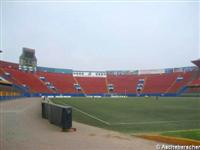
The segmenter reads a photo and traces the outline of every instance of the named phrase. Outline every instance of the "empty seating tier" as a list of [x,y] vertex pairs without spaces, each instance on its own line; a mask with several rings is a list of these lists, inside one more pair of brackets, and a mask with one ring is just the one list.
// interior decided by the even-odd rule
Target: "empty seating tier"
[[25,86],[30,89],[28,90],[32,93],[53,93],[43,84],[42,84],[40,80],[32,73],[23,72],[15,69],[5,68],[4,67],[4,71],[8,73],[10,73],[10,77],[11,81],[12,82],[16,84]]
[[108,84],[113,84],[113,93],[123,94],[127,95],[125,94],[135,94],[136,92],[136,88],[138,81],[141,77],[137,75],[109,75],[107,76]]
[[40,77],[45,77],[47,81],[51,83],[55,88],[57,93],[62,93],[62,94],[66,93],[65,94],[69,93],[74,94],[72,93],[77,93],[77,92],[74,87],[75,82],[73,77],[72,74],[57,73],[43,72],[37,72],[38,79]]
[[84,92],[84,94],[103,94],[107,93],[106,83],[105,78],[101,77],[76,77],[77,82],[79,83]]

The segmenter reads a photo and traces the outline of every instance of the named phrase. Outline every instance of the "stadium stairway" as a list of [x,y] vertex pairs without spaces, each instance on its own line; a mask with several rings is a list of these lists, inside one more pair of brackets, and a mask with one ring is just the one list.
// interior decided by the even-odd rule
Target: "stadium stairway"
[[110,94],[110,92],[108,88],[108,83],[109,85],[107,76],[105,77],[105,81],[107,92],[107,94]]
[[37,74],[34,74],[35,77],[39,79],[39,81],[51,91],[51,93],[52,93],[56,94],[56,90],[55,92],[54,90],[49,88],[48,87],[45,83],[45,82],[40,79]]
[[[170,87],[167,89],[165,93],[176,93],[183,87],[188,84],[188,82],[192,81],[191,80],[192,74],[191,72],[187,72],[183,73],[175,73],[176,78]],[[183,77],[183,80],[179,81],[177,81],[177,77]]]
[[200,70],[195,72],[194,71],[192,79],[190,83],[187,84],[189,85],[195,85],[193,86],[198,85],[200,85]]
[[58,93],[65,94],[73,94],[78,92],[75,90],[74,85],[75,82],[73,78],[72,74],[57,73],[45,72],[37,72],[37,75],[40,77],[45,77],[48,81],[54,85],[57,90]]
[[[140,92],[140,94],[143,94],[143,92],[145,88],[146,81],[148,77],[146,76],[143,77],[144,80],[143,87]],[[142,76],[141,75],[141,77],[142,77]]]
[[14,80],[18,82],[18,83],[14,83],[19,85],[19,83],[23,86],[25,85],[30,89],[28,90],[32,93],[51,93],[51,91],[39,81],[39,79],[34,76],[33,73],[23,72],[15,69],[5,68],[4,67],[5,72],[11,73],[10,74],[11,78],[16,79]]
[[9,72],[7,72],[2,68],[0,68],[0,75],[7,80],[14,84],[21,86],[24,84],[14,78],[14,76],[9,75],[5,75]]
[[81,89],[80,88],[81,93],[85,95],[86,97],[87,93],[86,95],[84,88],[83,90],[83,87],[81,87],[77,79],[75,79],[77,78],[73,76],[73,78],[75,82],[75,84],[79,85]]
[[197,71],[193,73],[192,79],[187,85],[188,89],[186,93],[185,92],[186,96],[188,94],[194,95],[192,94],[197,95],[195,94],[199,95],[200,91],[200,70],[197,70]]
[[146,94],[154,94],[165,93],[166,89],[169,88],[172,83],[175,79],[177,77],[165,74],[154,74],[152,75],[146,75],[147,78],[146,79],[144,88],[143,93]]
[[122,95],[132,94],[136,94],[136,88],[138,81],[141,77],[137,75],[107,75],[108,84],[113,84],[114,88],[113,93],[124,94]]

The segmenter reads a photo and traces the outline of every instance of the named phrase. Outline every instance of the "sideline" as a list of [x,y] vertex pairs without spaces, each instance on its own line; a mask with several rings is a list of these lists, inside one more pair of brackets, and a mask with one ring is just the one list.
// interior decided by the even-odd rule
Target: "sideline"
[[112,123],[112,125],[132,125],[136,124],[135,125],[139,124],[143,125],[141,124],[160,124],[165,123],[163,124],[168,123],[177,123],[181,122],[179,123],[183,122],[198,121],[200,120],[180,120],[178,121],[156,121],[142,122],[132,122],[122,123],[124,122],[118,123]]
[[110,123],[101,119],[100,119],[97,117],[85,112],[73,106],[72,107],[77,111],[78,111],[83,114],[98,121],[100,121],[100,122],[105,124],[109,126],[112,125]]

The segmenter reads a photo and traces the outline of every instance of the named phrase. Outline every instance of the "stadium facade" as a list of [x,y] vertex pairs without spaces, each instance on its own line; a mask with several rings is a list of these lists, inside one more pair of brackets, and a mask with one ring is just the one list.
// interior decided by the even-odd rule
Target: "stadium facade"
[[37,66],[37,61],[34,50],[25,48],[20,58],[19,64],[5,61],[0,61],[0,95],[1,99],[12,98],[18,96],[53,96],[60,97],[83,96],[95,96],[99,97],[108,96],[185,96],[190,96],[188,95],[196,96],[200,96],[200,60],[191,61],[196,65],[193,66],[177,68],[171,68],[148,70],[137,70],[115,71],[82,71],[69,69],[65,69],[53,68]]

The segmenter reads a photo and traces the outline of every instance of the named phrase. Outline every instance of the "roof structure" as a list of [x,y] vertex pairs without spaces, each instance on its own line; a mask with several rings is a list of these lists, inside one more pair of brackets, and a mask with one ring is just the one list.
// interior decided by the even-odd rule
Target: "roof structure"
[[194,60],[191,62],[200,68],[200,59],[196,59],[198,60]]

